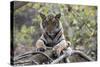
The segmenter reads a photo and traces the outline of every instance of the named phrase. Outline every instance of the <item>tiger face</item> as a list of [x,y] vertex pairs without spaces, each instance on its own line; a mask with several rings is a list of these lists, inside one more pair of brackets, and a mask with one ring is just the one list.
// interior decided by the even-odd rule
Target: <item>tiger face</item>
[[58,14],[54,16],[55,15],[51,14],[47,16],[43,15],[45,14],[40,13],[40,15],[42,19],[42,24],[43,30],[51,36],[55,35],[55,31],[56,33],[59,29],[59,20],[61,16],[61,14]]

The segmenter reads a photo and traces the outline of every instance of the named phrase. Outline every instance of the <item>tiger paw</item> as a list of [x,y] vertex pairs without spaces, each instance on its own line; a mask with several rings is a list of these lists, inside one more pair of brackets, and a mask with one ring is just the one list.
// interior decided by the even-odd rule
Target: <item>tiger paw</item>
[[55,57],[59,57],[62,53],[63,50],[62,49],[60,46],[56,45],[53,49],[53,54]]

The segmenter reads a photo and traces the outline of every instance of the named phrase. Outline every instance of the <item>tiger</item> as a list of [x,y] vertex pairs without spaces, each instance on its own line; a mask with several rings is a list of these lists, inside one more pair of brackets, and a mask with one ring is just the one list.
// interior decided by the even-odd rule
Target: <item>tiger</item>
[[68,41],[66,41],[64,34],[64,30],[60,21],[61,13],[59,13],[55,15],[51,14],[47,15],[47,16],[42,13],[40,13],[40,18],[41,16],[42,22],[40,24],[40,28],[42,32],[42,33],[41,37],[37,40],[36,45],[37,52],[38,51],[45,51],[46,49],[46,47],[52,47],[53,52],[54,51],[57,56],[60,56],[61,52],[65,49],[70,45],[70,42]]

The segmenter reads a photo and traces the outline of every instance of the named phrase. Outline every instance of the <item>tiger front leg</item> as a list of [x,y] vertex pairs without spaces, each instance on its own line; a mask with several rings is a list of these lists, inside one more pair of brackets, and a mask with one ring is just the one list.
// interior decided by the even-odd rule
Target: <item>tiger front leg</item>
[[42,51],[43,53],[46,49],[46,47],[43,41],[39,39],[36,43],[36,50],[38,51]]
[[70,45],[68,44],[70,43],[66,42],[66,40],[62,40],[62,41],[53,47],[53,52],[56,57],[59,57],[63,51],[65,49]]

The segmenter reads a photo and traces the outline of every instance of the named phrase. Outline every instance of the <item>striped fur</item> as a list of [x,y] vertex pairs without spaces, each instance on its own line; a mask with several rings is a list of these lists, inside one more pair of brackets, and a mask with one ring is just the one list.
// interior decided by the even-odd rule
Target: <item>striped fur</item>
[[45,14],[40,14],[40,15],[42,19],[42,23],[40,25],[42,32],[42,34],[38,41],[36,43],[36,48],[39,49],[43,48],[46,49],[46,46],[51,47],[53,47],[53,50],[58,54],[60,54],[62,50],[66,48],[68,45],[68,44],[65,39],[63,28],[61,22],[59,22],[61,14],[58,14],[55,16],[51,14],[47,16],[43,15]]

